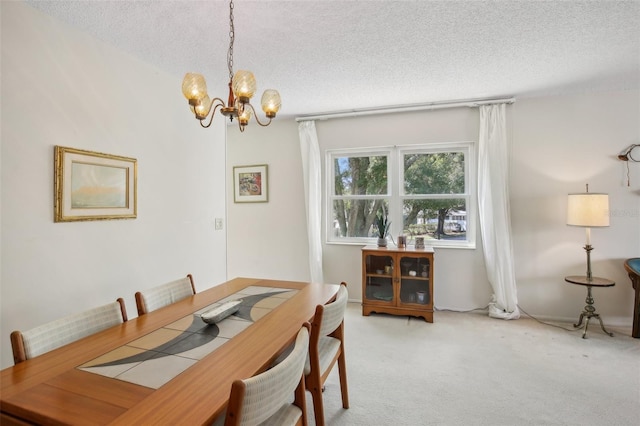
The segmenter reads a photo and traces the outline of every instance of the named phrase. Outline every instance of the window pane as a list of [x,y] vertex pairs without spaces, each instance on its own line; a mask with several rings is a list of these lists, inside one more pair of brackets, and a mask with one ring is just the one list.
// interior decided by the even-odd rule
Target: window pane
[[334,157],[334,167],[335,195],[382,195],[387,194],[387,155],[379,156],[347,157]]
[[441,152],[437,153],[422,154],[414,153],[404,155],[404,190],[405,194],[465,194],[465,178],[464,153],[460,152]]
[[404,234],[412,237],[419,236],[424,236],[426,241],[428,239],[447,240],[466,240],[467,222],[467,209],[465,199],[422,199],[420,200],[405,200],[403,206]]
[[333,237],[377,237],[375,224],[376,213],[383,210],[388,212],[388,200],[368,200],[348,199],[346,200],[334,200],[333,205]]

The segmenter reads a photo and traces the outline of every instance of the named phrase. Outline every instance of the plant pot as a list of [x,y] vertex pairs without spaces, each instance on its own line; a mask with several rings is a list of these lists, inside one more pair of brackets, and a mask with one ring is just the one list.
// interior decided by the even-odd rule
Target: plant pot
[[387,245],[387,239],[385,238],[378,238],[377,243],[378,247],[386,247]]

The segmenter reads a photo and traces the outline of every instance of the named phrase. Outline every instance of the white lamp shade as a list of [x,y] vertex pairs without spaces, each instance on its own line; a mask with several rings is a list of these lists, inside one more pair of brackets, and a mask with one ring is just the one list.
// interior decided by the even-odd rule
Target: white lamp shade
[[608,194],[594,193],[581,193],[577,194],[568,194],[567,225],[587,227],[605,227],[609,226],[609,203]]

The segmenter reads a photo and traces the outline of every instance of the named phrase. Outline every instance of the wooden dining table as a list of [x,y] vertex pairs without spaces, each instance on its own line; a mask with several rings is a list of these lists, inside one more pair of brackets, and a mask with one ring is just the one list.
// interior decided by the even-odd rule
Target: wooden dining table
[[[312,319],[317,305],[331,301],[337,292],[339,285],[247,278],[236,278],[201,292],[161,309],[133,319],[1,371],[0,420],[1,425],[22,424],[122,425],[197,425],[210,424],[223,412],[227,404],[232,382],[237,379],[250,377],[268,368],[292,342],[303,323]],[[250,286],[256,286],[297,290],[294,295],[175,377],[156,389],[85,371],[78,367],[105,354],[238,292]]]

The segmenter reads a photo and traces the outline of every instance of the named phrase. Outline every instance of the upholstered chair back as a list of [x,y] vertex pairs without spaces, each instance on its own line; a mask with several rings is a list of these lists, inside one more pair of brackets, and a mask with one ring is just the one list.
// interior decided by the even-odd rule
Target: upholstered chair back
[[[302,422],[306,423],[306,409],[304,405],[304,388],[303,369],[308,352],[309,336],[308,324],[304,325],[297,334],[293,350],[284,360],[270,369],[253,377],[242,380],[237,380],[233,383],[224,426],[247,425],[295,425]],[[295,393],[296,397],[292,398]]]
[[190,274],[185,277],[147,290],[137,292],[135,296],[138,315],[142,315],[156,310],[186,298],[195,294],[195,288],[192,277]]
[[23,332],[15,331],[11,334],[11,340],[15,364],[58,348],[90,335],[126,321],[127,317],[124,301],[120,298],[115,302],[94,308],[47,323]]

